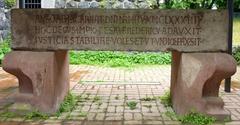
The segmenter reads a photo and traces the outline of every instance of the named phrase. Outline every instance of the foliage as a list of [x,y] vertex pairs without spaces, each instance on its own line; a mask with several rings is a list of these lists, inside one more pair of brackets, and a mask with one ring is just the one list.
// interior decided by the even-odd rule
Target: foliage
[[115,96],[115,100],[119,100],[119,96],[118,94]]
[[25,119],[41,119],[45,120],[49,118],[49,115],[42,113],[38,111],[35,111],[28,113],[25,115]]
[[179,119],[183,124],[187,124],[200,125],[210,125],[216,121],[217,120],[213,117],[207,116],[200,113],[194,112],[192,112],[190,113],[179,118]]
[[129,101],[128,103],[127,101],[127,106],[132,110],[136,109],[137,102],[133,101]]
[[148,105],[142,105],[145,107],[150,109],[151,107],[152,109],[152,105],[150,104]]
[[[210,9],[214,7],[215,6],[219,9],[226,9],[227,5],[227,0],[165,0],[165,3],[159,5],[160,8],[173,9]],[[234,10],[236,11],[240,11],[240,0],[234,0]],[[157,1],[159,0],[155,0]]]
[[142,101],[154,101],[158,98],[154,97],[150,97],[146,95],[146,97],[139,99]]
[[5,55],[6,54],[11,51],[10,47],[10,43],[11,39],[10,36],[4,40],[0,45],[0,62],[2,65],[2,61]]
[[103,65],[113,67],[127,67],[136,65],[141,64],[147,65],[166,64],[170,64],[171,62],[171,57],[170,53],[160,53],[140,52],[123,52],[103,51],[70,51],[70,63],[73,64],[80,64],[99,65]]
[[[227,0],[164,0],[164,3],[160,3],[161,0],[146,0],[146,1],[150,6],[153,9],[159,9],[157,8],[166,9],[210,9],[216,6],[219,9],[225,9],[227,5]],[[106,6],[110,6],[115,5],[113,4],[117,2],[117,0],[100,0],[100,4],[101,8],[106,8]],[[236,11],[240,11],[240,0],[234,0],[234,10]],[[137,7],[140,2],[141,4],[141,1],[139,0],[135,0],[134,4],[135,4]],[[81,1],[79,0],[74,0],[77,1]]]
[[88,113],[86,112],[80,112],[79,116],[82,117],[86,117]]
[[240,65],[240,46],[236,47],[233,48],[233,53],[232,54],[235,59],[236,60],[238,65]]
[[[222,9],[226,9],[227,4],[227,0],[216,0],[216,4],[217,8]],[[239,12],[240,10],[240,0],[234,0],[234,11],[238,12],[237,11]]]
[[172,120],[174,120],[178,118],[177,114],[173,111],[172,110],[168,110],[168,108],[166,112],[164,112],[164,115],[168,117]]
[[77,97],[71,93],[67,93],[69,94],[64,98],[64,100],[61,104],[59,109],[56,114],[57,116],[61,116],[59,115],[64,112],[68,112],[72,111],[75,107],[77,103]]
[[211,125],[217,120],[213,117],[209,116],[193,111],[192,111],[185,115],[181,116],[176,114],[172,109],[173,108],[168,107],[166,112],[163,114],[168,117],[172,120],[176,120],[180,121],[183,125]]
[[165,94],[159,97],[162,104],[166,107],[172,107],[172,103],[170,94],[170,90],[169,90],[164,93]]
[[227,5],[227,0],[216,0],[216,4],[217,8],[221,9],[225,9]]
[[4,0],[6,8],[10,9],[11,8],[16,5],[16,0]]
[[8,118],[12,118],[16,116],[17,115],[13,112],[12,112],[4,111],[6,112],[2,112],[0,115],[0,117]]
[[240,12],[240,0],[234,0],[234,11],[236,11]]
[[101,100],[101,97],[100,96],[96,96],[93,98],[93,102],[97,102]]
[[110,5],[112,5],[118,1],[116,0],[101,0],[100,2],[100,6],[101,8],[105,8]]

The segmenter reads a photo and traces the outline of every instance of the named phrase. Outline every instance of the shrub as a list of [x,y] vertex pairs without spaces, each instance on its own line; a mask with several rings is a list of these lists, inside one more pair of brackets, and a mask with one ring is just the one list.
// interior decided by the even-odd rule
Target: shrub
[[11,8],[16,5],[16,0],[4,0],[6,8],[10,9]]
[[5,55],[6,54],[11,51],[10,47],[10,43],[11,39],[10,36],[4,40],[0,45],[0,62],[2,65],[2,61]]
[[240,65],[240,46],[236,47],[233,48],[233,53],[232,54],[235,59],[236,60],[238,65]]

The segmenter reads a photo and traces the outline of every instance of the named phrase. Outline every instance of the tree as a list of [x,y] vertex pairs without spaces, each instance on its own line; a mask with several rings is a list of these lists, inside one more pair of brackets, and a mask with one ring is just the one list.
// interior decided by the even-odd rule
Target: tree
[[[210,9],[214,7],[212,6],[216,6],[219,9],[225,9],[227,5],[227,0],[164,0],[165,2],[163,6],[161,7],[163,8],[172,9],[170,8],[183,9]],[[234,0],[234,10],[236,11],[240,11],[240,0]]]

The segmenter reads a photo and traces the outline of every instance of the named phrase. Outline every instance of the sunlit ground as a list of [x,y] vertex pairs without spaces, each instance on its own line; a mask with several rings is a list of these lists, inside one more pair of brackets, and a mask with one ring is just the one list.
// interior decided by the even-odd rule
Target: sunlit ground
[[240,17],[236,18],[234,18],[233,27],[233,44],[236,45],[240,45]]

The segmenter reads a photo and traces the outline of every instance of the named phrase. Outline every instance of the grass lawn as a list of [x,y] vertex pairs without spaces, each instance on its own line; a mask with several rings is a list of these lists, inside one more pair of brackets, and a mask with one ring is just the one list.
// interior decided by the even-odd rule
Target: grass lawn
[[234,18],[233,27],[233,45],[240,45],[240,17],[236,18]]

